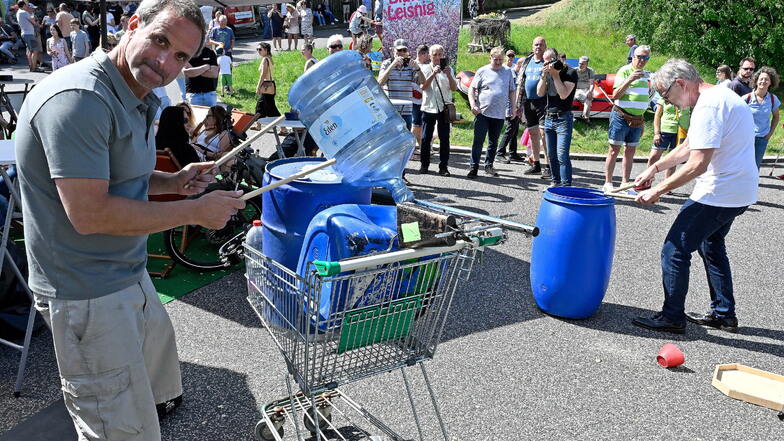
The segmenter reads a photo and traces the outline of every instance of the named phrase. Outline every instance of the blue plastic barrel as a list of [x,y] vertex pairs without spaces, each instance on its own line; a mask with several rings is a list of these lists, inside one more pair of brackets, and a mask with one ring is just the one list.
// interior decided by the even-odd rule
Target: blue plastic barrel
[[[264,254],[288,268],[295,271],[302,246],[304,235],[312,218],[321,211],[335,205],[354,203],[369,204],[371,197],[371,188],[345,184],[339,173],[330,166],[265,193],[262,198],[262,248]],[[302,157],[278,160],[268,164],[263,181],[264,186],[288,177],[305,168],[327,160],[323,158]]]
[[593,314],[600,306],[608,285],[612,267],[616,233],[615,200],[593,189],[570,187],[556,187],[545,191],[535,224],[540,228],[540,234],[533,239],[530,274],[533,295],[539,307],[544,313],[567,318],[586,318]]

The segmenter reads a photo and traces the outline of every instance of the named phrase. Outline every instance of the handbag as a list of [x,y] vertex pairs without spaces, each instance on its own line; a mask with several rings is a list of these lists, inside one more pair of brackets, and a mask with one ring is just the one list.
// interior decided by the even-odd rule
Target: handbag
[[439,84],[437,76],[433,81],[435,82],[436,86],[439,90],[439,94],[440,94],[444,103],[444,109],[440,112],[445,114],[449,122],[452,123],[458,121],[456,109],[454,103],[447,103],[444,96]]
[[628,113],[621,108],[614,104],[613,109],[619,112],[627,124],[631,128],[640,128],[644,127],[645,121],[643,115],[632,115]]

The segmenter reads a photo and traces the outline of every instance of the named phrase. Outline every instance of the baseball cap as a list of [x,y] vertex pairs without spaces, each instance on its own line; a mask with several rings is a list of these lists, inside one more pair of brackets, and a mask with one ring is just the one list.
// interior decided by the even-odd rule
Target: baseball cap
[[394,48],[394,49],[398,50],[403,49],[407,49],[408,47],[407,41],[404,39],[396,39],[393,44]]
[[363,4],[358,7],[358,11],[364,14],[368,13],[367,12],[367,9],[365,5]]
[[516,53],[512,50],[508,50],[506,53],[506,56],[514,56],[515,54]]

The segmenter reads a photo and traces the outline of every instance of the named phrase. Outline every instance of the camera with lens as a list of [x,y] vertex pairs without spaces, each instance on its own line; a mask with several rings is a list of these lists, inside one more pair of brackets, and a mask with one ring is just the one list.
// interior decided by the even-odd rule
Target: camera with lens
[[552,66],[552,68],[559,71],[563,69],[564,67],[564,63],[560,60],[556,59],[549,62],[544,65],[547,66]]
[[403,67],[408,67],[411,59],[410,57],[404,57],[403,60]]
[[441,69],[444,70],[448,65],[448,60],[445,58],[441,58],[439,64]]

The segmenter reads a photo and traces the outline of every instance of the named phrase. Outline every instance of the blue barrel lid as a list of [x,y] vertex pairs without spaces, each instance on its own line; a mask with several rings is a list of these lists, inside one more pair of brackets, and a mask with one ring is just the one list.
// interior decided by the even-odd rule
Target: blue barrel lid
[[554,187],[546,190],[543,197],[548,201],[563,204],[595,206],[615,205],[615,199],[602,193],[601,191],[593,189],[577,187]]
[[[317,165],[322,162],[326,161],[326,158],[302,157],[296,158],[288,158],[272,162],[267,165],[267,172],[272,176],[279,179],[283,179],[302,171],[303,169]],[[332,165],[316,171],[302,178],[296,180],[296,182],[301,182],[331,184],[338,184],[342,182],[343,176]]]

